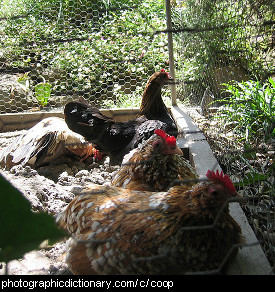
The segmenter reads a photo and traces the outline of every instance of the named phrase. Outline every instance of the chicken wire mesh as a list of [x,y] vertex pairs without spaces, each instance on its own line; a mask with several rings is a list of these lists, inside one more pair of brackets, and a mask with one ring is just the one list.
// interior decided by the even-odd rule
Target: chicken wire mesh
[[[163,68],[169,69],[165,8],[164,1],[24,1],[3,1],[0,14],[1,39],[2,47],[0,51],[0,112],[4,114],[42,110],[48,111],[60,109],[69,101],[84,97],[93,105],[103,108],[126,107],[139,106],[145,83],[151,74]],[[274,6],[272,1],[249,0],[235,1],[187,1],[171,1],[175,69],[177,82],[177,101],[184,104],[204,107],[207,102],[222,98],[224,93],[222,84],[232,80],[243,81],[258,79],[264,81],[274,74]],[[274,170],[271,165],[274,158],[273,148],[267,142],[257,146],[257,151],[243,150],[243,146],[229,138],[220,136],[221,126],[216,122],[214,131],[208,122],[194,116],[206,134],[214,153],[223,169],[239,183],[238,190],[249,199],[244,208],[248,218],[273,268],[274,264]],[[170,93],[164,88],[163,97],[168,105]],[[246,156],[252,153],[253,159]],[[256,172],[258,176],[251,176]]]
[[249,0],[235,1],[177,1],[172,7],[173,30],[174,42],[174,51],[177,77],[183,83],[177,87],[177,91],[179,99],[189,97],[189,101],[195,105],[199,105],[206,89],[208,88],[216,99],[224,95],[224,88],[223,84],[233,80],[238,81],[246,81],[250,79],[266,80],[275,74],[274,59],[274,5],[273,1],[253,1]]
[[[246,105],[254,102],[240,100],[232,110],[238,112],[239,116],[245,115],[245,119],[238,118],[230,119],[230,114],[221,119],[224,112],[219,110],[214,114],[208,107],[222,106],[229,95],[227,89],[231,88],[229,84],[239,84],[237,89],[230,91],[236,99],[242,96],[242,89],[252,100],[260,97],[252,92],[258,90],[258,82],[271,82],[275,79],[274,20],[275,11],[273,1],[243,1],[173,1],[172,10],[175,66],[176,76],[179,83],[177,87],[177,98],[191,105],[199,107],[200,117],[193,115],[194,119],[205,134],[218,161],[223,170],[239,185],[238,189],[248,200],[244,210],[253,229],[262,245],[274,270],[275,249],[274,234],[275,215],[274,210],[274,97],[274,90],[267,93],[263,90],[265,96],[261,102],[266,102],[270,117],[268,121],[261,121],[260,117],[262,109],[258,107],[246,107],[243,112],[238,110],[243,101]],[[258,127],[258,132],[252,130],[248,124],[249,118],[251,124],[266,123],[270,130],[266,132],[263,125]],[[246,123],[245,135],[236,134],[234,130],[236,126],[245,128]],[[253,111],[257,112],[256,116],[251,115]],[[249,92],[245,90],[251,85]]]
[[44,109],[59,107],[72,99],[76,99],[80,96],[84,97],[93,104],[101,107],[138,106],[142,93],[144,85],[151,74],[163,68],[168,68],[167,41],[165,35],[151,36],[154,31],[165,28],[165,14],[162,3],[150,1],[144,3],[139,1],[95,1],[4,1],[1,10],[1,32],[2,36],[1,63],[0,73],[2,77],[1,102],[1,112],[19,112],[23,110]]
[[[274,139],[269,143],[262,143],[258,146],[248,147],[232,139],[230,131],[216,125],[215,128],[219,128],[220,134],[215,130],[211,129],[211,125],[206,121],[202,122],[198,122],[203,125],[206,138],[219,164],[225,173],[229,175],[235,184],[238,191],[246,200],[245,204],[241,205],[248,220],[274,271],[275,255],[275,249],[274,226],[275,222],[274,197],[275,191],[274,187],[275,183],[274,170]],[[224,132],[225,135],[219,135]]]

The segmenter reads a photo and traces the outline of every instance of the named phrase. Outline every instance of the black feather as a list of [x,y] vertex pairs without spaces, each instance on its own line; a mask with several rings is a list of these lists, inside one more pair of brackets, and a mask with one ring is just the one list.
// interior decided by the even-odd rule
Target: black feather
[[73,131],[85,137],[90,142],[97,146],[96,148],[110,157],[110,164],[120,164],[125,154],[126,154],[131,150],[136,147],[144,140],[150,138],[153,134],[155,129],[161,129],[165,131],[167,130],[167,124],[157,120],[149,120],[144,116],[136,118],[136,119],[124,122],[118,122],[104,115],[97,109],[80,102],[69,102],[64,109],[65,120],[69,128]]

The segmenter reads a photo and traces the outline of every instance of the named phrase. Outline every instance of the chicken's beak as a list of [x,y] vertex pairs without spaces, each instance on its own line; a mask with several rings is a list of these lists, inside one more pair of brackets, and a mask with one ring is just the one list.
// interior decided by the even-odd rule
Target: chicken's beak
[[241,203],[245,203],[246,201],[246,200],[243,196],[238,193],[234,196],[234,200],[235,198],[237,202]]
[[166,82],[166,84],[175,84],[176,83],[174,78],[169,75],[169,78]]
[[174,154],[184,155],[183,154],[183,153],[181,149],[177,146],[176,147],[174,150]]
[[162,153],[164,154],[176,154],[183,155],[183,153],[181,149],[176,145],[177,146],[169,146],[167,150]]

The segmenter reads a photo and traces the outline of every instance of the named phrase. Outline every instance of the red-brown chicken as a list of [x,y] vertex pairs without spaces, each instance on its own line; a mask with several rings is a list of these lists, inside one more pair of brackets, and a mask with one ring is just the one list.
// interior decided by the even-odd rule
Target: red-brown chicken
[[58,224],[73,236],[69,239],[67,262],[73,274],[181,274],[194,271],[207,271],[219,268],[226,258],[230,259],[236,255],[238,248],[234,248],[234,244],[239,244],[243,241],[240,227],[229,214],[228,204],[229,200],[236,200],[240,197],[229,177],[221,173],[208,170],[207,179],[192,186],[174,186],[166,192],[151,192],[133,191],[112,186],[90,185],[81,195],[77,196],[57,218]]
[[87,140],[95,145],[97,149],[109,156],[111,164],[121,164],[124,156],[131,150],[135,148],[143,141],[149,138],[153,135],[155,129],[161,129],[172,135],[177,136],[178,132],[176,124],[162,100],[161,95],[161,87],[166,83],[170,82],[170,75],[164,71],[155,73],[149,80],[144,92],[139,115],[136,119],[124,122],[118,122],[104,115],[96,108],[90,106],[83,102],[73,102],[67,103],[64,109],[65,120],[68,126],[71,130],[84,136]]
[[73,154],[77,156],[82,160],[84,160],[89,157],[93,157],[97,160],[102,160],[102,155],[92,144],[87,142],[84,137],[70,130],[63,119],[56,117],[50,117],[42,120],[23,134],[17,137],[9,146],[4,149],[0,155],[0,160],[4,165],[11,166],[19,163],[23,165],[28,164],[33,165],[36,167],[49,163],[58,157],[64,154]]
[[161,94],[161,90],[164,85],[173,82],[173,78],[171,77],[169,73],[163,69],[158,72],[154,73],[149,79],[146,85],[143,95],[139,112],[138,116],[144,116],[150,120],[159,120],[167,125],[166,132],[176,137],[178,134],[178,130],[174,119],[165,104],[162,98]]
[[139,145],[139,147],[132,150],[129,154],[125,155],[124,159],[120,168],[115,174],[111,183],[114,186],[135,190],[146,191],[165,191],[174,184],[178,184],[193,185],[198,181],[198,177],[194,168],[190,164],[182,155],[181,149],[177,146],[175,137],[169,135],[163,131],[158,129],[151,138]]

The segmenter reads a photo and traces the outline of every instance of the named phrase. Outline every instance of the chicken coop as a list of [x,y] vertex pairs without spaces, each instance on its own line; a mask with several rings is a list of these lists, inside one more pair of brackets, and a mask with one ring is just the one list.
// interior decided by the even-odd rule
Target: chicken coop
[[[174,81],[161,87],[162,98],[177,125],[179,132],[177,140],[185,158],[189,160],[198,173],[199,179],[203,180],[207,170],[222,170],[231,178],[237,190],[245,199],[244,203],[230,203],[230,213],[240,226],[245,239],[236,257],[226,269],[226,274],[275,274],[275,186],[274,167],[275,145],[275,8],[273,0],[222,0],[218,1],[202,0],[126,0],[39,1],[27,0],[3,0],[0,9],[0,127],[0,152],[4,150],[15,139],[46,117],[64,117],[64,106],[71,101],[84,100],[107,116],[117,121],[126,121],[137,117],[147,81],[151,75],[164,69],[171,75]],[[101,177],[96,182],[102,185],[114,169],[107,171],[100,166],[83,170],[81,165],[71,168],[63,164],[58,169],[58,175],[54,180],[45,167],[33,175],[29,166],[15,166],[9,169],[1,164],[1,171],[26,197],[31,196],[35,205],[34,210],[54,213],[54,198],[45,200],[46,195],[42,183],[58,186],[68,187],[70,180],[75,184],[90,180],[85,172]],[[8,269],[12,273],[40,273],[40,269],[35,270],[21,269],[14,260]],[[29,190],[20,179],[22,172],[32,182]],[[218,269],[214,271],[199,271],[206,274],[222,272]],[[69,203],[68,197],[61,207]],[[44,262],[40,254],[37,261]],[[45,266],[53,265],[45,260]],[[40,180],[42,175],[48,181]],[[27,255],[25,266],[29,264]]]

